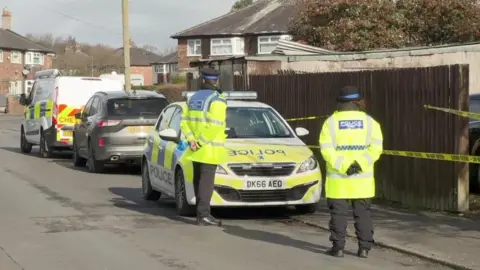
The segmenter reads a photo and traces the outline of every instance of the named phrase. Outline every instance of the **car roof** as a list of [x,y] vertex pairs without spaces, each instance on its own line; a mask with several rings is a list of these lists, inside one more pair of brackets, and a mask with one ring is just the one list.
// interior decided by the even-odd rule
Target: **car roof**
[[129,91],[128,93],[124,91],[109,91],[105,92],[103,91],[97,92],[103,94],[109,99],[123,98],[134,97],[144,98],[146,97],[163,98],[167,98],[162,94],[158,93],[154,91],[146,90],[137,90],[133,91]]
[[472,94],[468,97],[471,99],[480,99],[480,94]]
[[[227,106],[230,107],[245,107],[264,108],[270,108],[272,107],[268,105],[260,102],[254,101],[249,101],[231,100],[227,100]],[[170,105],[179,105],[181,106],[186,104],[185,100],[181,102],[175,102]]]

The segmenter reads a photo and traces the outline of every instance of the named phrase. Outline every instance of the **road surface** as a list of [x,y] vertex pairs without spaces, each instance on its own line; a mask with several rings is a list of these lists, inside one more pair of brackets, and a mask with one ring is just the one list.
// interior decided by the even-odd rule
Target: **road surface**
[[38,148],[34,148],[32,154],[27,155],[19,153],[19,118],[1,117],[0,125],[0,270],[7,270],[106,270],[157,269],[174,270],[260,269],[264,270],[309,269],[449,269],[388,250],[374,249],[369,259],[360,259],[354,256],[356,245],[351,240],[348,245],[349,254],[343,259],[332,258],[322,254],[329,245],[327,233],[294,222],[287,217],[285,211],[263,211],[241,210],[237,212],[223,211],[219,213],[224,219],[225,227],[219,228],[194,226],[192,219],[181,219],[176,216],[171,200],[149,203],[142,201],[140,194],[140,177],[136,171],[110,169],[107,174],[95,175],[73,167],[68,155],[63,155],[53,159],[42,159],[38,157]]

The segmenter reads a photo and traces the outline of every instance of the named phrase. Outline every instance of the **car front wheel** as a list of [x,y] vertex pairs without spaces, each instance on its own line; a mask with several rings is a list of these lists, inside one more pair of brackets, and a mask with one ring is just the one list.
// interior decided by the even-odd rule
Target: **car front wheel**
[[33,145],[27,142],[25,133],[22,125],[21,132],[20,144],[21,152],[24,153],[30,153],[32,150]]
[[157,191],[153,190],[150,180],[149,170],[148,167],[148,163],[144,160],[142,167],[142,195],[145,200],[150,201],[156,201],[160,199],[161,195],[161,193]]
[[189,205],[187,199],[185,185],[185,181],[183,171],[180,169],[178,169],[175,174],[175,195],[176,207],[177,213],[181,216],[194,216],[196,212],[195,207],[196,206]]

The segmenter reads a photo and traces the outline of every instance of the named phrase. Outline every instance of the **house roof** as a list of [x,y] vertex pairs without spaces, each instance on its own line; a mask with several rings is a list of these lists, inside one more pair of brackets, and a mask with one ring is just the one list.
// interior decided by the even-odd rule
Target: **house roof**
[[176,51],[169,54],[162,56],[155,62],[153,63],[158,64],[163,64],[178,63],[178,52]]
[[[130,50],[131,66],[149,66],[158,61],[161,57],[160,55],[154,53],[141,48],[135,47],[131,47]],[[123,48],[116,49],[119,54],[123,55]]]
[[171,38],[180,38],[198,36],[233,35],[259,34],[280,33],[288,33],[289,18],[293,16],[295,10],[294,6],[295,0],[258,0],[249,6],[216,18],[172,35]]
[[47,53],[54,53],[52,50],[38,44],[31,40],[24,37],[17,33],[10,30],[4,29],[0,29],[0,48],[7,49],[13,49],[23,51],[35,51]]

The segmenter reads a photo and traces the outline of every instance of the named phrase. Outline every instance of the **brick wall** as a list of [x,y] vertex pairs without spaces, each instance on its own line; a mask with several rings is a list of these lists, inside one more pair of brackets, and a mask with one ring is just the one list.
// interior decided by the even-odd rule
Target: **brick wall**
[[[16,81],[21,83],[22,91],[25,91],[24,87],[25,83],[25,78],[23,74],[24,65],[20,64],[10,63],[10,51],[3,50],[3,61],[0,65],[0,93],[4,95],[9,95],[10,81]],[[9,96],[8,99],[9,112],[13,114],[21,114],[24,110],[23,106],[19,105],[17,97]],[[44,61],[44,65],[37,68],[39,70],[52,68],[52,56],[45,56]],[[27,77],[32,77],[32,79],[34,75],[33,72]]]
[[154,70],[152,66],[132,66],[131,69],[131,73],[134,74],[140,74],[144,76],[144,85],[153,85],[153,82]]

